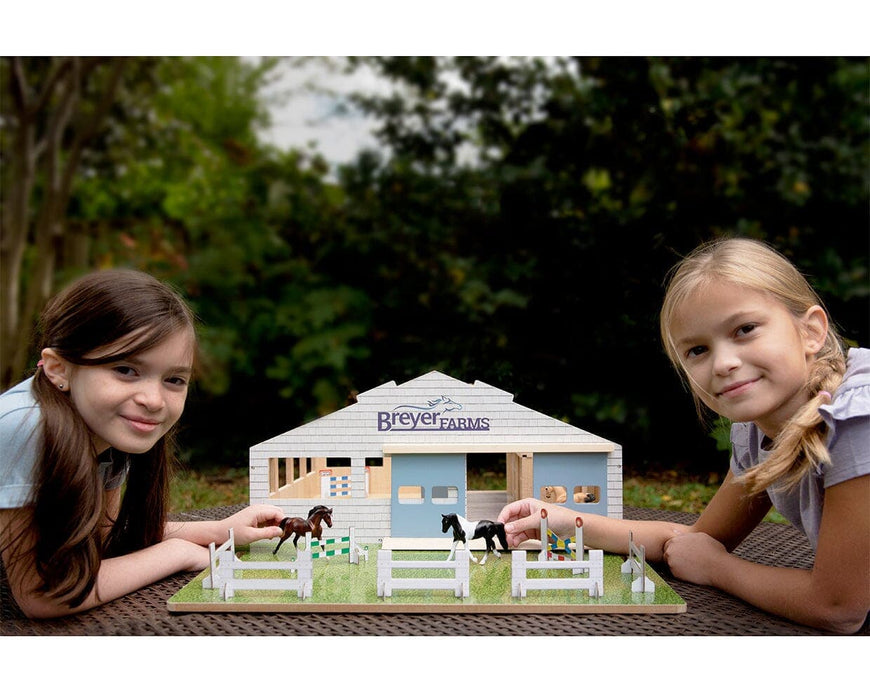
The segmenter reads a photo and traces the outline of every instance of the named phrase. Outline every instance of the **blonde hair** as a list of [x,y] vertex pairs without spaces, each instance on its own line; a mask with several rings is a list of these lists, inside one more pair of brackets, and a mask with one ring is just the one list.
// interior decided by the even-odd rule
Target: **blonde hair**
[[[798,319],[812,306],[825,307],[817,294],[790,261],[766,244],[751,239],[727,238],[702,245],[675,267],[670,276],[660,316],[660,331],[665,350],[673,365],[687,382],[688,376],[670,332],[675,313],[691,294],[714,281],[730,282],[767,294],[782,304]],[[845,370],[845,355],[843,342],[834,328],[829,328],[826,338],[811,367],[806,385],[806,392],[811,397],[789,420],[776,438],[768,459],[746,471],[741,478],[752,495],[771,487],[789,489],[798,483],[807,472],[830,459],[826,445],[827,427],[817,409],[829,400],[825,393],[832,394],[842,381]],[[693,390],[693,396],[700,415],[704,414],[697,392]]]

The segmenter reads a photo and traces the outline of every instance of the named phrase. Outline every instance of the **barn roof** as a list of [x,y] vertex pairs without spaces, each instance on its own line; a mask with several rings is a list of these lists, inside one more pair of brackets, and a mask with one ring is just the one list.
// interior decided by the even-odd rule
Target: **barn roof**
[[480,381],[469,384],[437,370],[400,384],[391,381],[358,394],[356,403],[274,437],[251,448],[252,455],[268,456],[370,456],[406,452],[596,451],[609,452],[617,446],[612,442],[564,422],[515,403],[510,393]]

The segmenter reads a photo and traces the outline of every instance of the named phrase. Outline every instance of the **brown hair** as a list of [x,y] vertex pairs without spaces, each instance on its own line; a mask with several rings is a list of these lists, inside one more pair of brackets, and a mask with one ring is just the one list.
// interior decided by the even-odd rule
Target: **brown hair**
[[[787,308],[798,319],[812,306],[825,307],[817,294],[791,262],[767,244],[750,239],[726,238],[701,246],[675,267],[670,276],[660,317],[660,331],[666,353],[677,371],[688,381],[688,377],[669,331],[676,311],[690,294],[712,281],[727,281],[767,294]],[[845,355],[843,343],[836,331],[831,326],[821,350],[816,354],[805,389],[811,398],[789,420],[776,438],[768,459],[747,471],[742,478],[751,493],[755,494],[773,486],[786,489],[798,483],[807,471],[830,459],[826,445],[827,427],[819,413],[819,406],[827,401],[820,392],[832,393],[840,385],[845,369]],[[694,389],[693,394],[699,414],[703,414],[703,406]]]
[[[32,390],[41,408],[41,436],[34,487],[32,519],[28,528],[35,534],[34,559],[41,582],[40,591],[74,607],[80,605],[94,587],[102,558],[124,554],[162,541],[170,477],[174,462],[173,428],[146,453],[139,455],[114,454],[115,459],[128,460],[129,470],[120,512],[107,535],[103,527],[107,516],[99,465],[89,430],[66,393],[59,392],[40,368],[35,372]],[[101,365],[120,360],[154,347],[179,330],[189,329],[195,339],[195,319],[180,295],[151,276],[138,271],[119,269],[94,272],[78,280],[49,302],[39,322],[39,348],[51,348],[64,359],[76,365]]]

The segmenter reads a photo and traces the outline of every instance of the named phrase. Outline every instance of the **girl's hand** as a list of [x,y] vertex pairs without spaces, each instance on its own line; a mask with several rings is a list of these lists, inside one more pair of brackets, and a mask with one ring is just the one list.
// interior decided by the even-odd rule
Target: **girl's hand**
[[568,532],[573,532],[575,518],[578,514],[571,509],[530,498],[510,503],[502,509],[497,520],[505,524],[505,531],[509,547],[515,547],[527,539],[541,539],[540,530],[541,510],[546,508],[548,515],[548,525],[549,529],[562,535]]
[[704,533],[682,533],[675,530],[675,535],[666,541],[663,548],[663,558],[670,568],[672,573],[678,578],[694,584],[711,586],[716,585],[713,579],[716,563],[729,555],[724,545],[714,538]]
[[236,545],[245,545],[255,541],[280,537],[283,533],[279,523],[286,516],[279,507],[259,504],[247,507],[235,514],[221,521],[226,531],[231,527],[234,531],[234,537]]
[[507,504],[496,517],[498,522],[504,523],[507,540],[510,548],[515,547],[527,539],[539,539],[540,519],[540,509],[542,502],[532,499],[524,499]]

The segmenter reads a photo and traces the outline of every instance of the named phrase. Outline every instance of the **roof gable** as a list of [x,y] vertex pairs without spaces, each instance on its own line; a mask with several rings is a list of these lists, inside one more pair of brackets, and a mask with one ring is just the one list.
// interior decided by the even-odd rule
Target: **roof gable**
[[537,444],[589,445],[595,444],[613,447],[613,443],[567,423],[515,403],[512,394],[480,381],[469,384],[438,371],[432,371],[400,384],[391,381],[358,394],[356,403],[284,433],[251,448],[252,452],[263,450],[298,450],[299,456],[310,455],[333,456],[359,452],[373,457],[381,453],[390,445],[445,445],[463,444],[479,447],[478,451],[487,451],[485,446],[524,445],[531,450]]

